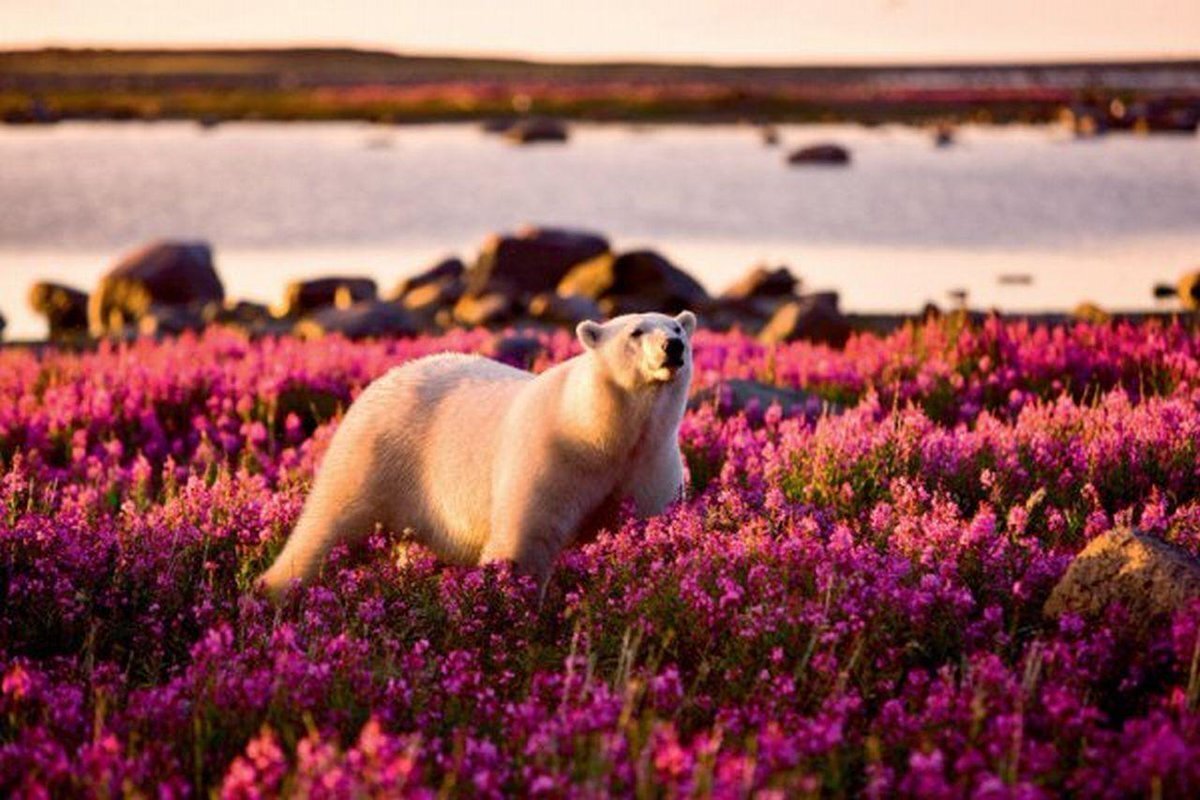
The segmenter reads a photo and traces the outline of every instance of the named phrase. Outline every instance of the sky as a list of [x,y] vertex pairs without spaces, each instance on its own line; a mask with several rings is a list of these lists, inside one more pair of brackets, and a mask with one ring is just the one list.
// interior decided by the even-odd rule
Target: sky
[[404,52],[508,55],[557,60],[645,59],[650,60],[698,60],[725,63],[807,63],[1044,60],[1200,56],[1200,0],[590,0],[147,0],[0,0],[0,48],[57,45],[139,46],[344,44]]

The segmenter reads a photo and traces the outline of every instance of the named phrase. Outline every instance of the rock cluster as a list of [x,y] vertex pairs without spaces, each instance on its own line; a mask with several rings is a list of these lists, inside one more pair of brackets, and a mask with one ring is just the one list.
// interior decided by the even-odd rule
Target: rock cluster
[[692,275],[653,250],[615,251],[605,236],[589,231],[524,226],[514,232],[489,236],[471,264],[451,256],[400,282],[384,295],[371,277],[334,275],[290,282],[275,306],[227,298],[209,246],[201,242],[155,242],[126,255],[105,275],[91,294],[55,283],[36,283],[30,291],[29,304],[48,321],[50,340],[62,343],[95,339],[173,335],[214,325],[233,326],[253,336],[295,334],[309,339],[338,333],[349,338],[404,336],[440,332],[455,327],[572,327],[581,321],[652,310],[674,313],[686,309],[695,311],[709,328],[738,328],[773,344],[803,337],[840,346],[850,334],[850,325],[839,311],[836,293],[800,294],[801,282],[785,267],[755,267],[715,298]]

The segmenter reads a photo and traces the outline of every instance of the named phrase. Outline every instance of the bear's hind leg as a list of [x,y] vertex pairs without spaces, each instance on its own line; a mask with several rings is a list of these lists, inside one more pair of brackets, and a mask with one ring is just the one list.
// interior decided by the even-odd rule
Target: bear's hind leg
[[258,586],[275,602],[284,597],[294,581],[308,585],[318,573],[328,552],[339,543],[351,544],[369,534],[377,523],[363,506],[351,504],[336,512],[314,515],[307,508],[272,566],[259,579]]

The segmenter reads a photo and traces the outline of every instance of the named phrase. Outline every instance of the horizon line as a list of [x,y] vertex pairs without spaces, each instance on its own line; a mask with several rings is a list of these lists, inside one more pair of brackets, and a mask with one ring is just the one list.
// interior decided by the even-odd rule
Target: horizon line
[[989,54],[968,57],[949,54],[927,55],[920,58],[904,56],[818,57],[807,60],[743,60],[738,56],[727,57],[686,54],[671,56],[625,53],[599,56],[558,53],[532,54],[509,51],[397,49],[387,45],[358,42],[299,40],[287,43],[272,41],[217,44],[204,42],[138,43],[96,41],[66,43],[44,40],[40,42],[0,42],[0,53],[28,53],[42,51],[99,51],[122,52],[155,51],[161,52],[216,51],[220,52],[310,50],[347,50],[401,57],[474,61],[503,61],[550,65],[580,66],[636,65],[741,68],[745,69],[772,68],[872,67],[876,68],[1046,66],[1102,65],[1124,63],[1151,63],[1174,64],[1200,61],[1200,52],[1127,52],[1104,54],[1059,53],[1028,55],[1007,55]]

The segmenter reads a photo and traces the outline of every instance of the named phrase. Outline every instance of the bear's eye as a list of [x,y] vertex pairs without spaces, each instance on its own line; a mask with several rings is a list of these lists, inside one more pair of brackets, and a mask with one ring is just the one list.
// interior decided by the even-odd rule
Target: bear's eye
[[630,334],[630,338],[640,338],[643,334],[643,330],[639,329],[634,329]]

